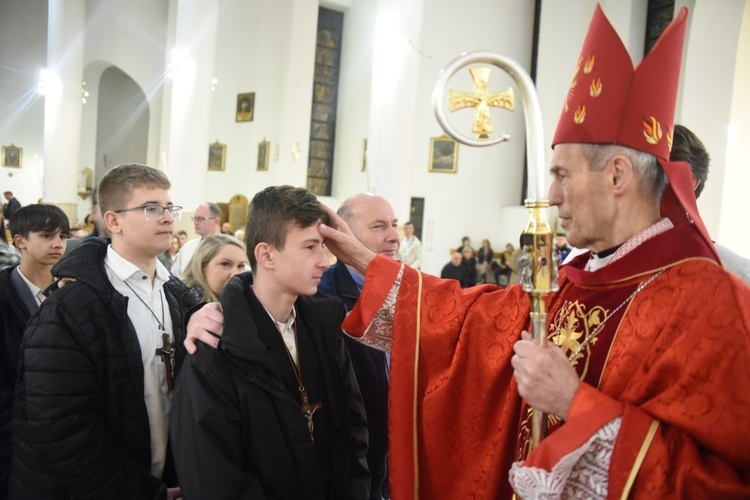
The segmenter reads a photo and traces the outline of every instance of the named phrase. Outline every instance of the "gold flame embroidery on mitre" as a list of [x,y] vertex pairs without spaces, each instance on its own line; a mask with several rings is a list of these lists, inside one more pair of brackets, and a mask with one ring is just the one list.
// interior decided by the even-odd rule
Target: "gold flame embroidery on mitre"
[[574,116],[574,122],[577,124],[581,124],[585,121],[586,115],[586,109],[585,105],[580,105],[576,110]]
[[595,78],[592,82],[590,86],[589,92],[591,96],[592,97],[596,98],[597,97],[601,94],[602,90],[602,83],[600,78]]
[[671,152],[673,144],[673,130],[671,127],[667,134],[666,138],[669,151]]
[[592,54],[587,60],[584,69],[584,73],[587,74],[591,73],[594,67],[595,60],[595,56]]
[[643,132],[644,137],[649,144],[655,145],[660,141],[662,137],[662,133],[661,126],[655,117],[651,116],[644,119],[643,124],[644,129]]

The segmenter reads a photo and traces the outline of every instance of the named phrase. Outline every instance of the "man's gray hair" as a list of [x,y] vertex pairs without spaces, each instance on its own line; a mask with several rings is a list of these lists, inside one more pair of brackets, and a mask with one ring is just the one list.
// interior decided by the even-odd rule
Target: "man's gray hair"
[[581,153],[588,162],[591,170],[600,171],[616,156],[623,156],[629,159],[641,177],[644,187],[649,188],[656,202],[659,203],[668,184],[668,180],[664,171],[654,155],[623,146],[611,144],[581,144]]

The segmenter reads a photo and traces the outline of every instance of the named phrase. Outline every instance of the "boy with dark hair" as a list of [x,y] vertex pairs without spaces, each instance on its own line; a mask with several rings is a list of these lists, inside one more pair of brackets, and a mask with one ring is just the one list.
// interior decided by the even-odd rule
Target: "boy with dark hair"
[[180,482],[186,498],[278,498],[283,499],[368,498],[369,476],[366,463],[367,427],[362,400],[340,329],[346,310],[340,301],[316,292],[320,278],[329,265],[318,226],[330,218],[313,194],[304,189],[283,186],[266,188],[253,198],[247,219],[246,240],[249,261],[253,272],[235,276],[225,287],[220,298],[224,313],[223,335],[217,350],[200,345],[198,352],[185,361],[177,386],[171,421],[171,435]]
[[168,451],[168,416],[172,398],[174,377],[183,357],[183,314],[192,303],[185,286],[160,264],[156,257],[170,245],[174,221],[181,216],[181,207],[173,205],[168,190],[171,183],[161,171],[142,165],[122,163],[108,172],[101,180],[99,191],[101,211],[112,241],[96,238],[86,240],[51,270],[55,276],[75,280],[51,294],[31,321],[23,336],[16,396],[13,459],[10,492],[12,498],[72,498],[172,499],[180,496]]
[[62,257],[70,231],[68,217],[58,206],[35,204],[19,208],[10,219],[9,224],[16,248],[21,252],[22,259],[19,265],[0,270],[0,325],[2,370],[0,374],[0,498],[4,498],[7,493],[11,464],[12,423],[14,392],[16,383],[19,352],[22,336],[29,319],[46,297],[41,292],[53,282],[52,267]]

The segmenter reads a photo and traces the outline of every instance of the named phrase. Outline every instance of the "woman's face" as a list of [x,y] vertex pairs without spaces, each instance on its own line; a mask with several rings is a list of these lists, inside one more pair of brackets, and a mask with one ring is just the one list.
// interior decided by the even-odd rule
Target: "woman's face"
[[172,254],[176,254],[180,248],[180,244],[179,240],[177,236],[173,236],[171,244],[170,251]]
[[246,271],[249,267],[246,254],[242,248],[232,244],[224,244],[216,254],[206,265],[204,269],[205,280],[208,286],[217,297],[219,296],[223,287],[229,280],[232,276]]

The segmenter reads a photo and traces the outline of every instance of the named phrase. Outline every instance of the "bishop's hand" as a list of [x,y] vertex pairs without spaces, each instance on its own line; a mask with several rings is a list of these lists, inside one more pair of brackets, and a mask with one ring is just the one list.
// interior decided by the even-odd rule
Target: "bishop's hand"
[[515,354],[511,360],[520,395],[531,406],[546,413],[556,415],[565,420],[580,382],[578,375],[561,349],[551,344],[541,347],[533,342],[531,334],[523,331],[521,340],[517,341],[514,346]]
[[331,225],[320,224],[319,229],[321,234],[325,239],[325,245],[338,259],[351,266],[359,272],[364,275],[369,264],[375,257],[375,253],[365,247],[352,233],[346,222],[328,207],[324,207],[331,219]]

